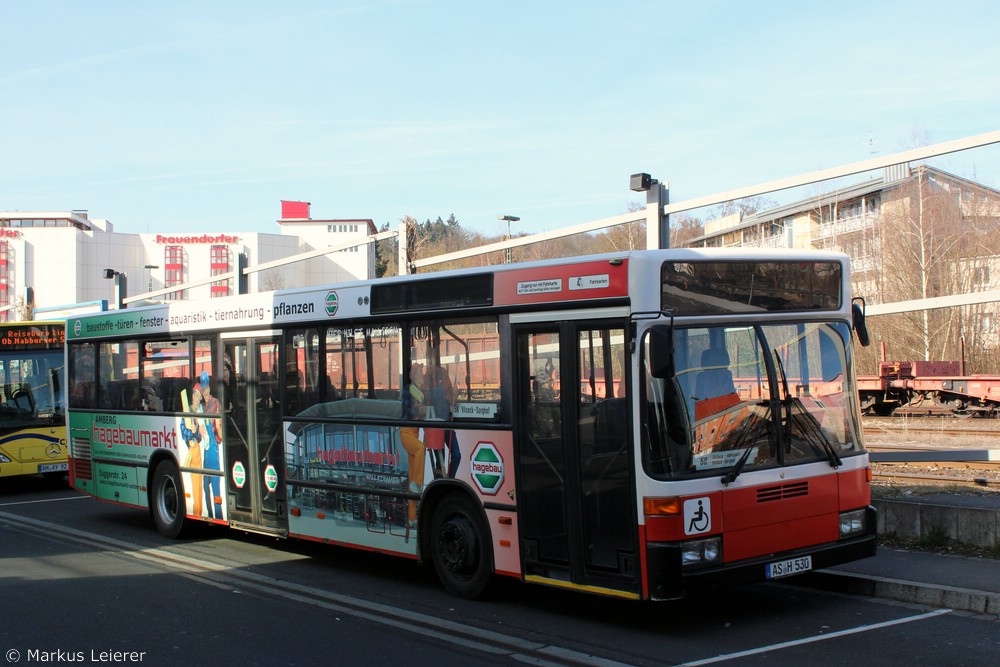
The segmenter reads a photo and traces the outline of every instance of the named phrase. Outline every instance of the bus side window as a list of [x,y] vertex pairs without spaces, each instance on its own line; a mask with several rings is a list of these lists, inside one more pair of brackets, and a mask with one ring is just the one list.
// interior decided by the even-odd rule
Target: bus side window
[[95,377],[94,373],[96,350],[93,344],[88,343],[69,347],[70,386],[69,399],[72,406],[78,408],[93,408],[95,400]]

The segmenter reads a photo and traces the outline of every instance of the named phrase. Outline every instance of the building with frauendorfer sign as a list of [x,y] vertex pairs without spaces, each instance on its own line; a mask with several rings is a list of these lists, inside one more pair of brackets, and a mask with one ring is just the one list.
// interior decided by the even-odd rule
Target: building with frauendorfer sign
[[[0,322],[26,318],[27,303],[43,310],[62,306],[105,301],[114,304],[117,298],[116,283],[125,274],[128,295],[132,296],[194,282],[236,270],[239,256],[245,253],[248,266],[256,266],[315,250],[356,242],[360,244],[322,255],[249,274],[248,291],[255,292],[374,278],[374,245],[364,241],[377,231],[371,219],[311,219],[309,202],[282,201],[282,215],[277,221],[278,233],[205,231],[196,233],[165,230],[153,233],[136,234],[115,232],[110,221],[90,217],[87,211],[31,211],[0,212]],[[229,296],[237,293],[237,284],[232,278],[154,296],[160,300],[197,299]]]

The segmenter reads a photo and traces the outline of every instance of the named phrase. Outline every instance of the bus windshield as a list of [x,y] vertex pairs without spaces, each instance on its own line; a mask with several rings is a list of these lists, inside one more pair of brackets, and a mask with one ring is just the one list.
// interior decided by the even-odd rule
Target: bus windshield
[[59,349],[44,350],[21,350],[0,352],[0,428],[3,432],[40,425],[61,424],[64,418],[64,408],[61,390],[61,379],[63,364],[63,352]]
[[859,420],[849,368],[849,325],[839,322],[675,328],[672,333],[672,362],[669,377],[653,377],[648,335],[645,348],[643,429],[644,459],[648,474],[659,478],[696,475],[722,475],[724,483],[732,482],[741,471],[824,461],[837,468],[841,463],[840,457],[864,452],[859,435]]

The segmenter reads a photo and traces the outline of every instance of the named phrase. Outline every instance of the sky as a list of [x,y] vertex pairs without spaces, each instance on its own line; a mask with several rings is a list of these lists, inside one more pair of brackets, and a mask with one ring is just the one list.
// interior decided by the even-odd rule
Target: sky
[[[643,171],[669,184],[670,201],[676,202],[1000,129],[1000,4],[987,1],[696,2],[676,0],[591,1],[371,0],[110,1],[0,0],[0,211],[84,211],[113,223],[116,232],[276,232],[281,200],[309,201],[313,219],[371,219],[380,227],[410,215],[420,221],[453,215],[466,228],[493,235],[507,231],[501,215],[518,215],[513,232],[530,234],[622,214],[643,198],[629,191],[629,174]],[[963,152],[932,163],[1000,189],[1000,145]]]

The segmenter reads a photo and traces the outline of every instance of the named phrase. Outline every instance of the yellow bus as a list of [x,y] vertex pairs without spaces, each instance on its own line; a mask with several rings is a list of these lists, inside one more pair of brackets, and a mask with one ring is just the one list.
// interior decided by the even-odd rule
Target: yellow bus
[[64,372],[65,324],[60,321],[47,322],[29,321],[0,324],[0,477],[40,474],[55,477],[65,475],[68,470],[63,382]]

